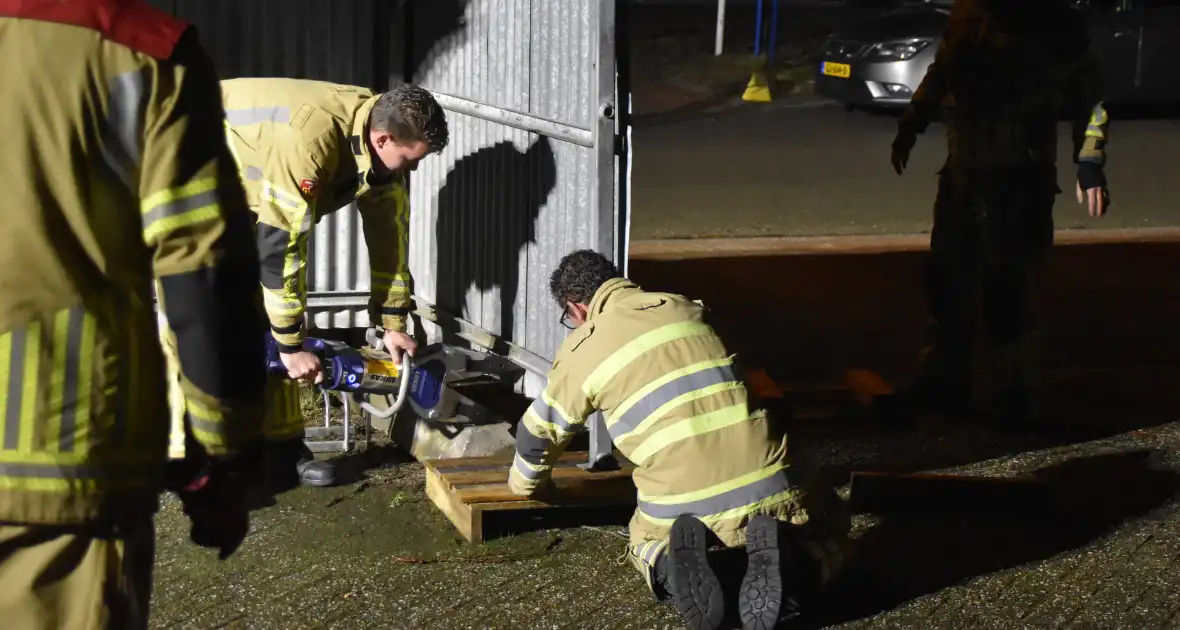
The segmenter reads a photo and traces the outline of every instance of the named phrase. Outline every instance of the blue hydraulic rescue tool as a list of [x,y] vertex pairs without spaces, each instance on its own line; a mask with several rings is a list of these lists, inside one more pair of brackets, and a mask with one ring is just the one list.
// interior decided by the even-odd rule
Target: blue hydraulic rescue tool
[[[422,348],[413,359],[403,353],[399,362],[382,348],[379,335],[372,328],[366,336],[372,347],[358,349],[341,342],[308,337],[302,347],[320,357],[324,378],[319,387],[323,392],[325,403],[325,432],[330,433],[328,392],[340,392],[344,403],[343,439],[339,442],[309,442],[308,447],[315,451],[351,450],[349,394],[364,412],[378,419],[391,419],[407,402],[417,418],[451,424],[479,424],[491,421],[496,416],[494,411],[457,391],[456,386],[494,384],[509,387],[523,374],[523,368],[495,354],[478,352],[444,344],[435,344]],[[279,374],[286,373],[273,338],[267,334],[267,370]],[[389,406],[381,410],[367,400],[373,396],[385,396]],[[317,433],[309,430],[309,437]]]

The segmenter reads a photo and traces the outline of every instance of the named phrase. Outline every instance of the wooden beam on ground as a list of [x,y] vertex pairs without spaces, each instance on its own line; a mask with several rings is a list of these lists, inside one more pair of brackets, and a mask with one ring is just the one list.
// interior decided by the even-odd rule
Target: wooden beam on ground
[[964,511],[979,511],[996,514],[1049,510],[1051,503],[1048,483],[1041,479],[1025,477],[1000,477],[921,473],[898,473],[857,471],[852,473],[850,500],[855,512]]
[[769,375],[766,371],[760,368],[747,369],[747,378],[752,393],[759,398],[767,400],[780,400],[784,398],[785,394],[783,390]]
[[844,375],[844,382],[855,397],[874,419],[889,422],[901,420],[902,415],[896,391],[884,378],[877,373],[867,369],[847,369]]
[[577,466],[587,461],[587,452],[565,452],[554,466],[552,477],[556,490],[549,502],[514,495],[507,486],[507,478],[513,460],[504,458],[460,458],[425,461],[427,495],[451,522],[468,542],[479,543],[487,539],[493,527],[504,525],[515,514],[552,513],[587,508],[633,508],[636,502],[636,490],[631,478],[634,467],[620,457],[621,469],[609,471],[588,472]]

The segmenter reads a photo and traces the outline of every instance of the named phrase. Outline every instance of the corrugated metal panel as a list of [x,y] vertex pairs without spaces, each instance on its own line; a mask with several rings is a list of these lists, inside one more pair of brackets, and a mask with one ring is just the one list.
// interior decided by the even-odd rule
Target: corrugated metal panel
[[[614,132],[599,140],[599,102],[613,100],[614,49],[600,50],[599,0],[475,0],[467,6],[465,29],[427,55],[413,81],[433,90],[448,108],[452,143],[442,155],[425,160],[414,175],[412,189],[412,263],[417,295],[549,362],[567,331],[559,325],[560,311],[548,294],[548,276],[563,255],[583,247],[614,254],[619,248],[615,227],[614,162],[602,160],[602,142],[613,156]],[[598,56],[603,51],[611,77],[610,89],[601,95]],[[600,25],[613,35],[613,22]],[[603,182],[609,195],[602,199]],[[604,18],[613,20],[613,8]]]
[[[558,323],[560,312],[548,295],[548,276],[562,255],[579,248],[596,249],[617,258],[626,249],[626,203],[618,198],[627,181],[626,155],[615,156],[616,146],[627,146],[628,129],[602,108],[624,102],[615,95],[615,14],[623,0],[434,0],[415,2],[280,0],[154,0],[196,24],[223,77],[284,76],[318,79],[384,89],[391,75],[405,76],[435,92],[448,111],[452,142],[442,155],[428,157],[412,177],[411,263],[417,296],[523,350],[534,366],[550,361],[566,331]],[[356,211],[350,207],[328,216],[314,229],[308,280],[316,328],[365,326],[368,289],[367,253]],[[404,64],[396,62],[406,42],[391,42],[405,31],[413,44]],[[409,21],[398,9],[397,5],[410,11]]]

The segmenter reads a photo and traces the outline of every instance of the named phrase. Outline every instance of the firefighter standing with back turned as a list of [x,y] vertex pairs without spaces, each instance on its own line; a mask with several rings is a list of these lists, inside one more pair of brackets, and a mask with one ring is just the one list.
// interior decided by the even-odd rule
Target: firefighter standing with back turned
[[975,326],[974,295],[981,289],[986,337],[995,346],[993,416],[1001,427],[1025,429],[1034,416],[1033,275],[1053,244],[1053,206],[1057,188],[1056,158],[1058,122],[1063,112],[1073,124],[1078,202],[1088,205],[1090,217],[1102,217],[1109,205],[1104,170],[1108,120],[1103,104],[1100,70],[1089,52],[1085,12],[1065,0],[956,0],[935,58],[898,125],[891,161],[899,175],[903,172],[915,139],[943,109],[947,126],[948,157],[940,174],[930,249],[925,270],[925,291],[933,322],[931,343],[923,352],[918,379],[904,397],[913,408],[955,414],[971,414],[971,372]]
[[169,428],[163,358],[157,341],[152,302],[153,285],[176,337],[183,392],[188,400],[189,453],[172,478],[192,522],[194,542],[231,554],[249,527],[242,499],[246,463],[257,459],[264,386],[264,321],[256,296],[259,273],[248,208],[223,136],[216,75],[190,27],[136,0],[0,0],[0,120],[5,134],[0,170],[6,205],[0,220],[0,540],[0,615],[5,627],[80,630],[146,628],[154,547],[153,517],[164,482]]
[[[328,487],[336,482],[333,462],[314,459],[303,440],[304,422],[299,403],[299,383],[322,381],[318,357],[303,350],[308,240],[314,223],[355,201],[360,213],[369,256],[371,279],[370,320],[384,329],[384,344],[396,358],[400,349],[412,354],[416,343],[405,331],[411,305],[411,277],[408,264],[409,206],[405,177],[429,154],[443,151],[448,141],[446,114],[426,89],[404,84],[380,95],[359,87],[308,80],[281,78],[240,78],[220,82],[226,117],[226,132],[252,209],[257,215],[257,240],[261,264],[261,287],[271,331],[290,378],[270,378],[265,429],[271,490],[278,493],[300,484]],[[179,457],[184,448],[174,431],[173,457]]]
[[565,256],[551,276],[550,291],[575,330],[562,342],[544,389],[521,420],[516,433],[516,457],[507,482],[514,493],[525,496],[552,494],[551,471],[565,447],[592,414],[601,412],[614,445],[637,467],[633,474],[639,504],[630,523],[629,561],[638,569],[658,599],[670,598],[691,629],[720,628],[728,613],[739,612],[744,629],[769,630],[837,574],[850,550],[848,513],[833,492],[806,491],[788,472],[787,437],[781,424],[751,402],[732,355],[705,320],[705,308],[677,294],[648,292],[622,277],[611,262],[596,252],[581,250]]

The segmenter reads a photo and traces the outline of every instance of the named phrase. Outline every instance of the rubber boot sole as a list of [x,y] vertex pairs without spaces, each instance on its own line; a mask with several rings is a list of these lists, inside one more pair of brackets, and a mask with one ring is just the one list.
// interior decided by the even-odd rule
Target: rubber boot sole
[[707,561],[707,529],[704,523],[692,516],[682,515],[676,519],[671,529],[668,551],[669,569],[668,586],[675,606],[691,630],[716,630],[722,627],[724,620],[724,600],[721,585]]
[[782,607],[784,588],[782,571],[778,522],[771,517],[760,515],[753,518],[747,526],[746,535],[747,539],[748,567],[739,592],[739,611],[743,630],[772,630],[779,623]]

